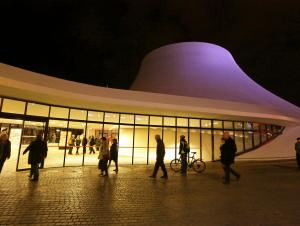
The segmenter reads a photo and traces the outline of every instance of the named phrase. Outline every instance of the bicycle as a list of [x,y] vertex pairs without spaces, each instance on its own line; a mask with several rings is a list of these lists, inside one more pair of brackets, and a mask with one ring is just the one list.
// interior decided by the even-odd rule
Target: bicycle
[[[199,173],[203,172],[206,168],[206,163],[199,158],[197,159],[196,160],[195,155],[197,152],[190,152],[194,155],[188,158],[192,160],[187,164],[188,168],[193,168],[194,171],[198,173]],[[170,163],[170,168],[175,172],[179,172],[181,169],[182,162],[181,158],[174,158]]]

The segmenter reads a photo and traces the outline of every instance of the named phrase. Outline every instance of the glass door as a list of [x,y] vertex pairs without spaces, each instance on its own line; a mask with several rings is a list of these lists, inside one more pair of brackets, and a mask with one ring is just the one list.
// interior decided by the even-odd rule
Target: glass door
[[21,138],[21,142],[20,146],[19,157],[17,166],[17,170],[23,170],[28,169],[31,167],[28,163],[28,152],[24,155],[23,156],[23,152],[30,143],[35,140],[38,134],[42,134],[43,138],[47,140],[45,130],[46,132],[46,127],[48,127],[48,122],[44,121],[42,121],[26,120],[25,122],[24,120],[24,125]]

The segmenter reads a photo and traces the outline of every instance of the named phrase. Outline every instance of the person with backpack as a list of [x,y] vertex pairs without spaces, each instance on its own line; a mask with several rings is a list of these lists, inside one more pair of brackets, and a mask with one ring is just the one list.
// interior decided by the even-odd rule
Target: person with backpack
[[179,152],[181,159],[182,163],[181,166],[181,172],[182,174],[186,174],[187,170],[187,160],[188,154],[190,150],[188,142],[186,140],[184,135],[181,135],[180,138],[180,143]]
[[225,142],[220,146],[221,154],[221,162],[223,166],[223,169],[225,173],[224,182],[222,183],[227,184],[231,183],[230,182],[230,173],[234,175],[237,179],[238,181],[240,178],[240,174],[231,168],[231,166],[234,162],[236,151],[237,153],[237,148],[235,142],[230,136],[229,132],[224,132],[222,139]]
[[39,175],[39,165],[47,156],[47,150],[48,152],[47,143],[42,139],[42,135],[40,134],[38,134],[35,140],[30,143],[28,147],[24,150],[23,155],[27,153],[29,150],[28,162],[31,166],[30,174],[29,176],[31,181],[38,181]]

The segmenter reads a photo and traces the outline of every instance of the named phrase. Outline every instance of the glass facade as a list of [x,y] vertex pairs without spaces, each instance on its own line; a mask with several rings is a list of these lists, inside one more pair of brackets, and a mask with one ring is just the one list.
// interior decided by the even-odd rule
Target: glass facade
[[[27,162],[27,156],[22,156],[22,152],[38,133],[43,132],[48,144],[48,155],[44,163],[44,167],[52,167],[94,165],[98,164],[98,154],[101,136],[106,137],[110,145],[115,137],[119,143],[119,164],[153,164],[156,159],[156,143],[154,136],[158,133],[164,141],[166,149],[165,161],[169,162],[178,156],[181,135],[185,135],[190,145],[191,151],[197,152],[197,158],[201,158],[205,161],[214,161],[220,159],[220,152],[219,148],[222,143],[221,138],[224,131],[229,131],[236,142],[239,154],[251,150],[263,144],[281,133],[282,127],[274,125],[268,125],[260,123],[201,118],[175,117],[170,116],[134,114],[119,112],[104,112],[94,109],[81,109],[47,105],[43,103],[35,103],[31,101],[23,101],[2,97],[1,102],[0,124],[1,131],[9,134],[12,141],[14,160],[18,170],[30,168]],[[83,139],[87,139],[87,145],[83,146]]]

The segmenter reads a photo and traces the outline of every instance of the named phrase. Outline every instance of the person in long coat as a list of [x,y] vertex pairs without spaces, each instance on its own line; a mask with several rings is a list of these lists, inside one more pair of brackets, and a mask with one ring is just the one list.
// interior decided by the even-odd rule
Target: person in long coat
[[186,140],[184,135],[181,135],[180,138],[180,143],[179,152],[182,163],[181,168],[181,172],[182,174],[186,174],[187,170],[187,164],[188,166],[187,159],[189,150],[189,146]]
[[230,136],[231,135],[227,132],[225,132],[222,139],[224,142],[221,146],[220,148],[221,152],[221,161],[223,169],[225,173],[224,182],[224,184],[229,184],[230,182],[230,173],[234,175],[237,179],[238,181],[240,178],[240,174],[231,168],[231,166],[234,162],[237,149],[235,142]]
[[8,135],[6,133],[2,133],[0,136],[0,173],[1,173],[3,166],[5,162],[5,161],[9,159],[11,155],[11,143],[8,138]]
[[[39,165],[47,156],[47,150],[48,152],[47,143],[42,139],[42,135],[40,134],[39,134],[34,141],[31,142],[28,147],[24,150],[23,155],[27,153],[29,150],[28,162],[31,166],[30,175],[30,179],[36,181],[38,180],[39,176],[39,168],[38,170]],[[32,177],[33,175],[33,179]]]
[[86,137],[84,136],[82,140],[83,152],[83,154],[86,154],[86,147],[88,143],[88,141]]
[[118,170],[118,146],[117,139],[113,139],[113,142],[110,148],[110,158],[108,166],[109,165],[110,167],[111,161],[114,161],[115,165],[116,168],[114,170],[117,174]]
[[156,157],[156,161],[153,173],[150,177],[152,178],[156,178],[156,175],[158,171],[158,170],[160,166],[163,172],[163,176],[160,177],[163,178],[167,179],[168,177],[167,171],[164,162],[165,150],[165,146],[163,141],[160,136],[161,135],[155,135],[155,139],[157,143]]
[[109,146],[106,137],[102,137],[101,139],[101,143],[100,148],[98,159],[99,159],[99,166],[98,164],[100,171],[101,169],[101,176],[108,176],[108,167],[109,153]]
[[90,155],[91,153],[95,154],[94,146],[95,144],[95,140],[94,136],[91,136],[89,143],[89,145]]
[[299,170],[300,168],[300,136],[299,138],[298,136],[297,141],[295,144],[296,158],[297,163]]

